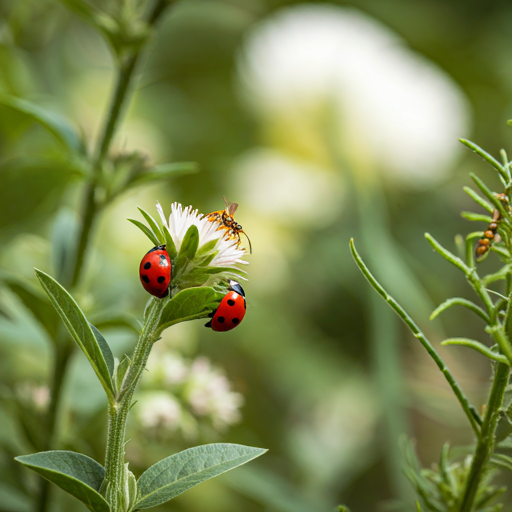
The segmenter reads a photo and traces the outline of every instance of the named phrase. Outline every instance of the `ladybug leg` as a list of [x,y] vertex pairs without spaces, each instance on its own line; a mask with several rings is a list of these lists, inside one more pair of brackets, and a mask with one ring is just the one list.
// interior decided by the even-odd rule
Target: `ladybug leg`
[[[217,311],[218,308],[216,309],[210,313],[208,315],[209,318],[213,318],[213,317]],[[210,328],[211,328],[212,324],[212,322],[211,320],[205,324],[205,327]]]

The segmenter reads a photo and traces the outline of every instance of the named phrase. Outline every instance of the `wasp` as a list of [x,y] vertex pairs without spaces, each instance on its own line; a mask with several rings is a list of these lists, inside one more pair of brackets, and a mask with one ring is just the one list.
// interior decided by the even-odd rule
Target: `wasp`
[[207,215],[207,219],[211,222],[218,222],[220,225],[218,230],[222,229],[226,232],[224,236],[226,240],[237,240],[237,249],[241,242],[241,234],[244,234],[249,243],[250,254],[252,254],[252,248],[250,240],[240,224],[235,221],[234,215],[238,207],[238,203],[229,203],[223,195],[223,198],[226,208],[222,210],[212,212]]
[[[492,220],[475,247],[475,256],[477,261],[480,261],[488,252],[493,241],[498,242],[501,240],[497,232],[499,223],[502,219],[502,215],[498,209],[495,209],[493,213]],[[497,194],[497,198],[505,208],[509,208],[509,200],[506,194],[503,193]]]

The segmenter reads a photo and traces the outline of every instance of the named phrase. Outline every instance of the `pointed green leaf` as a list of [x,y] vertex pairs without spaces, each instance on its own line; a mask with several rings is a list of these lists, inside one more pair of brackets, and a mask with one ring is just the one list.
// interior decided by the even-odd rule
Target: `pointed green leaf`
[[89,323],[89,327],[90,327],[93,333],[99,347],[102,353],[110,375],[112,377],[114,369],[114,357],[109,346],[107,342],[101,333],[93,324]]
[[429,233],[425,233],[425,237],[431,245],[441,256],[464,272],[466,275],[469,274],[471,269],[459,258],[454,255],[446,249],[433,238]]
[[475,313],[479,316],[488,324],[490,323],[490,319],[484,310],[472,302],[466,299],[457,297],[448,299],[436,308],[429,318],[432,320],[438,316],[442,312],[454,305],[460,305],[465,307],[469,309]]
[[163,504],[196,485],[241,465],[265,453],[265,449],[250,447],[240,445],[219,443],[206,445],[192,448],[166,458],[157,463],[144,472],[138,481],[138,498],[135,509],[144,509]]
[[53,305],[63,321],[72,337],[85,354],[99,379],[109,399],[113,397],[114,393],[111,377],[111,371],[113,371],[113,357],[108,344],[98,341],[85,316],[73,298],[60,284],[47,274],[37,269],[36,274]]
[[473,180],[480,190],[494,206],[494,208],[498,210],[503,217],[509,217],[503,206],[496,196],[492,193],[481,179],[473,173],[469,173],[472,180]]
[[467,186],[466,185],[463,189],[475,202],[485,209],[491,213],[495,212],[494,211],[494,207],[491,204],[486,201],[481,197],[474,190]]
[[17,279],[7,279],[4,282],[18,297],[34,316],[37,320],[48,332],[53,340],[56,338],[57,331],[59,323],[59,316],[46,297],[40,292],[27,283]]
[[177,275],[194,257],[197,251],[199,242],[199,233],[197,228],[195,225],[191,225],[188,229],[186,233],[182,242],[178,256],[176,262],[175,271]]
[[490,359],[509,365],[511,364],[508,359],[503,355],[493,351],[490,348],[475,340],[470,339],[466,338],[451,338],[444,340],[441,344],[442,346],[451,345],[459,345],[468,347],[473,349],[481,353]]
[[135,225],[150,239],[152,243],[156,246],[160,245],[160,243],[158,239],[154,233],[146,226],[139,221],[132,219],[128,219],[129,221]]
[[490,463],[502,468],[508,469],[508,470],[512,471],[512,457],[502,454],[500,454],[494,453],[491,458]]
[[148,223],[151,229],[155,236],[159,241],[160,242],[156,245],[161,245],[165,243],[165,239],[160,228],[156,222],[151,215],[144,211],[142,208],[138,207],[138,209],[144,217],[145,219]]
[[209,313],[217,308],[224,295],[223,293],[215,291],[212,287],[196,287],[183,290],[174,296],[165,306],[161,316],[159,329],[163,330],[179,322],[191,320],[199,318],[206,318]]
[[101,465],[89,457],[75,452],[59,451],[42,452],[30,455],[16,457],[17,461],[23,464],[58,486],[82,502],[93,512],[109,512],[110,508],[104,498],[98,492],[104,477],[105,471]]
[[175,262],[176,261],[177,253],[176,247],[168,229],[167,226],[163,225],[162,230],[164,235],[166,247],[166,249],[169,255],[171,262]]
[[484,222],[488,224],[492,222],[492,218],[491,217],[487,215],[479,214],[472,212],[463,211],[462,213],[461,211],[461,216],[466,219],[472,221],[479,221]]
[[131,360],[125,355],[122,361],[120,362],[116,359],[115,371],[114,372],[115,378],[114,383],[115,381],[115,387],[117,395],[122,391],[122,386],[125,376],[129,369],[131,364]]
[[498,172],[504,184],[507,185],[508,183],[508,175],[503,167],[495,158],[490,155],[476,144],[470,141],[463,139],[459,139],[461,142],[472,150],[493,166]]
[[66,148],[72,152],[85,154],[85,147],[83,142],[76,130],[67,119],[55,113],[45,109],[31,102],[2,93],[0,96],[0,105],[6,106],[26,115],[44,127],[48,131]]
[[135,187],[147,184],[152,184],[160,181],[167,180],[192,173],[197,172],[198,168],[197,164],[193,162],[180,162],[176,163],[160,164],[144,172],[137,175],[127,184],[127,188]]

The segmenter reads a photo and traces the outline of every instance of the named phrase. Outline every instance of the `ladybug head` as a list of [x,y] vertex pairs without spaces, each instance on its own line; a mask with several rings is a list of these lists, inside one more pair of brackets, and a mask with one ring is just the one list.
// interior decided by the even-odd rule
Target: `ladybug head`
[[243,297],[245,297],[245,293],[241,285],[237,282],[233,280],[230,280],[229,282],[231,290],[237,293]]

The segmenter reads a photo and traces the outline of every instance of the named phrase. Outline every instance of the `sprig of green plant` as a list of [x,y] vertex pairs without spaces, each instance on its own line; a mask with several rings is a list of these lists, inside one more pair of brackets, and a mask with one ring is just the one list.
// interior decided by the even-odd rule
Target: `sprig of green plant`
[[[491,467],[506,467],[512,470],[512,459],[506,455],[495,453],[497,443],[505,443],[512,433],[510,417],[510,404],[506,398],[509,383],[512,360],[512,217],[509,205],[512,188],[511,164],[502,150],[503,165],[474,143],[461,139],[461,142],[478,154],[496,170],[504,187],[503,193],[509,201],[503,202],[503,196],[492,192],[478,176],[471,174],[472,179],[485,199],[468,186],[463,189],[481,207],[493,214],[493,218],[477,213],[463,212],[463,217],[471,221],[490,223],[496,221],[497,229],[485,236],[483,231],[473,232],[466,236],[462,251],[465,261],[444,247],[428,233],[424,235],[435,251],[464,274],[467,281],[481,302],[481,306],[467,299],[458,297],[447,299],[431,314],[431,319],[455,305],[465,307],[486,323],[485,332],[491,336],[495,344],[490,347],[476,340],[465,338],[447,338],[441,345],[461,345],[477,351],[489,359],[493,366],[493,380],[483,419],[466,397],[442,358],[408,314],[374,277],[366,266],[356,250],[352,239],[350,246],[354,259],[367,280],[406,324],[435,362],[447,380],[462,408],[473,430],[476,440],[472,455],[462,464],[448,462],[448,446],[443,449],[440,464],[431,470],[422,470],[410,447],[404,447],[407,463],[405,471],[422,501],[416,507],[436,512],[466,512],[479,511],[492,512],[502,509],[500,504],[490,505],[504,490],[490,485],[497,471]],[[503,264],[499,271],[480,277],[476,269],[475,242],[486,236],[484,257],[493,252],[499,256]],[[488,288],[490,284],[505,280],[505,290],[504,294]],[[494,301],[491,294],[499,298]],[[483,259],[479,253],[479,262]]]
[[56,450],[21,456],[17,460],[84,503],[93,512],[129,512],[153,507],[164,503],[198,484],[247,462],[265,453],[265,449],[221,443],[195,447],[167,457],[151,467],[137,480],[125,462],[125,437],[128,414],[134,404],[133,396],[145,369],[152,347],[165,329],[182,322],[210,316],[223,298],[227,289],[225,282],[237,268],[212,266],[220,245],[230,248],[230,243],[225,241],[206,242],[201,245],[198,229],[195,224],[190,225],[180,244],[175,243],[166,225],[159,225],[145,210],[139,209],[150,226],[139,224],[150,240],[160,242],[165,232],[169,240],[169,254],[171,265],[179,279],[165,299],[152,297],[146,306],[143,325],[133,353],[120,360],[115,359],[107,342],[97,327],[91,324],[69,292],[51,276],[39,270],[36,274],[52,305],[73,339],[85,355],[104,389],[108,404],[108,428],[105,467],[81,453]]

